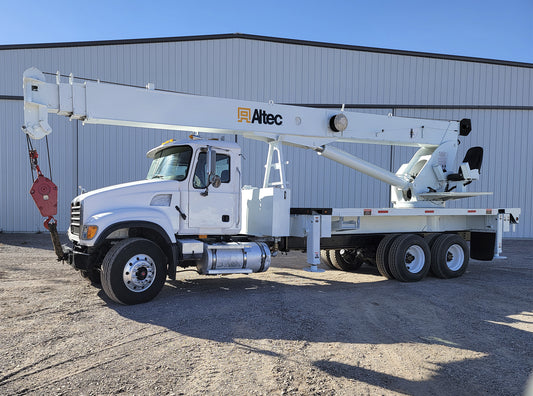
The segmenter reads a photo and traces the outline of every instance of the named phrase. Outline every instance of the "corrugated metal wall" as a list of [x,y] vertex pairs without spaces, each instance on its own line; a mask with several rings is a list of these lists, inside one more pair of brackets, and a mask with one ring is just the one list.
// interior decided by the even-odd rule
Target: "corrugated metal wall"
[[[403,55],[236,38],[156,43],[79,46],[58,48],[0,49],[0,95],[21,95],[22,73],[27,67],[35,66],[44,71],[70,73],[84,77],[142,86],[153,81],[157,88],[214,96],[283,103],[338,103],[453,106],[462,105],[533,106],[533,68]],[[533,237],[533,199],[530,193],[533,178],[528,150],[531,145],[532,110],[510,110],[396,109],[392,107],[381,109],[359,109],[366,112],[443,119],[472,118],[474,131],[463,140],[460,156],[472,145],[481,145],[486,149],[481,181],[470,185],[475,191],[494,191],[494,196],[461,201],[452,205],[487,207],[521,207],[524,214],[515,236]],[[54,132],[50,137],[54,181],[60,186],[60,228],[64,230],[68,223],[69,200],[77,193],[77,185],[90,189],[145,177],[149,162],[144,156],[148,149],[172,137],[185,137],[185,133],[99,126],[86,126],[57,117],[51,117]],[[289,163],[288,176],[293,192],[293,206],[378,207],[389,205],[389,188],[382,183],[318,156],[312,151],[288,148],[285,155]],[[22,101],[0,99],[0,229],[9,232],[42,230],[41,219],[28,194],[31,179],[26,153],[26,140],[20,129],[22,122]],[[368,145],[340,145],[343,149],[386,168],[396,168],[408,159],[413,149]],[[245,154],[244,184],[261,185],[267,146],[263,143],[238,138]],[[41,163],[45,163],[44,142],[37,142],[41,155]]]

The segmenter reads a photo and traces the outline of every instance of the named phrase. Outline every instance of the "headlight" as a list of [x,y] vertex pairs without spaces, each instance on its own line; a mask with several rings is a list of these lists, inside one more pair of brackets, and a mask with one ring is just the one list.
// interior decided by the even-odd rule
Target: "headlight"
[[83,239],[90,240],[94,238],[98,230],[98,227],[94,225],[84,225],[81,237]]

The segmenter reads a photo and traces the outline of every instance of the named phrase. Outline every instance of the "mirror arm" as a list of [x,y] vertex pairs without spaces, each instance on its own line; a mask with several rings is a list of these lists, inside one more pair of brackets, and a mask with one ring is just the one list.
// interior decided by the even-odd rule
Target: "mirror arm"
[[205,188],[205,191],[200,194],[202,196],[207,196],[209,192],[208,191],[208,186],[213,185],[216,189],[221,183],[217,181],[217,177],[219,179],[216,174],[216,151],[212,150],[212,146],[207,146],[207,167],[208,171],[207,184]]

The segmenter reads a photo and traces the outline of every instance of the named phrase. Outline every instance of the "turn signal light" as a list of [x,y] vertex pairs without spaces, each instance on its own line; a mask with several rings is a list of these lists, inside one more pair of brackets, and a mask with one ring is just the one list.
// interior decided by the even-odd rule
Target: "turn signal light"
[[82,238],[88,240],[90,240],[94,238],[98,230],[98,227],[94,225],[88,225],[90,226],[85,225],[83,228],[82,234]]

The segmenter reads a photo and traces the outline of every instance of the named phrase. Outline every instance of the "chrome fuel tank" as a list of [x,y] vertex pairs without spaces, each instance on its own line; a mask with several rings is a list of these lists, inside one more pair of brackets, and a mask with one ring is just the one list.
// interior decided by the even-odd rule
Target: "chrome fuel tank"
[[219,274],[242,273],[264,272],[269,268],[271,261],[271,257],[269,248],[267,244],[262,242],[246,242],[242,243],[236,242],[230,242],[228,243],[204,244],[204,250],[202,258],[197,265],[198,272],[201,274]]

